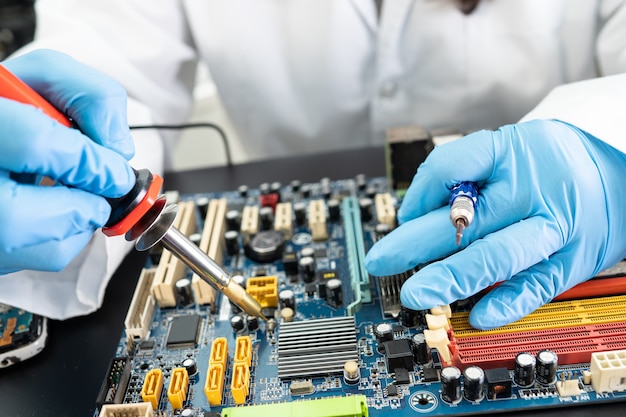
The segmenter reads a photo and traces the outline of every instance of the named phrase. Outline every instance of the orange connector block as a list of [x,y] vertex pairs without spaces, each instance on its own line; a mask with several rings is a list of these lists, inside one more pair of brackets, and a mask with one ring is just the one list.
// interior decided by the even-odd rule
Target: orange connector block
[[240,336],[236,338],[236,344],[234,360],[235,364],[239,362],[244,363],[250,368],[252,361],[252,344],[251,340],[249,336]]
[[214,406],[222,404],[222,397],[224,385],[225,374],[225,370],[221,363],[213,363],[209,365],[206,381],[204,388],[204,392],[210,405]]
[[246,292],[250,295],[264,308],[272,307],[274,308],[278,306],[278,276],[263,276],[261,277],[252,277],[248,278],[247,283]]
[[154,410],[158,409],[159,404],[163,386],[163,374],[161,369],[153,369],[148,372],[145,378],[141,393],[142,398],[144,402],[149,402]]
[[231,386],[231,391],[234,402],[239,405],[244,404],[248,395],[249,391],[250,372],[249,368],[246,364],[241,362],[236,362],[233,368],[233,374]]
[[168,398],[173,408],[176,409],[182,408],[187,395],[188,386],[189,382],[188,371],[184,368],[175,368],[172,370],[172,374],[170,382],[167,393]]
[[228,354],[228,345],[226,337],[220,337],[213,340],[212,344],[210,357],[209,364],[213,364],[217,363],[221,364],[226,369]]
[[211,348],[211,352],[209,360],[209,364],[204,389],[205,394],[210,405],[220,405],[222,402],[222,398],[224,386],[225,372],[227,364],[228,354],[228,345],[226,337],[220,337],[213,340]]

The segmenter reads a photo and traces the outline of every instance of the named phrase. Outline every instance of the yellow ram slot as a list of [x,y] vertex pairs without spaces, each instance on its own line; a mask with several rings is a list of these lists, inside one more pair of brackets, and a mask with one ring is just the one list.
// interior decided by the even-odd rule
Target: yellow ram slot
[[484,335],[559,328],[584,325],[626,321],[626,296],[615,296],[591,299],[556,302],[545,305],[524,318],[510,324],[492,330],[480,331],[473,328],[469,325],[468,319],[469,313],[465,312],[452,314],[451,322],[455,337],[459,338]]
[[[186,265],[167,250],[163,250],[152,285],[152,293],[160,307],[174,307],[177,303],[174,286],[176,282],[183,277],[186,269]],[[196,227],[195,205],[193,201],[179,202],[179,210],[173,225],[178,228],[184,235],[188,236],[194,232]]]
[[210,405],[214,406],[222,404],[222,399],[225,375],[225,370],[221,363],[211,363],[208,368],[204,391]]
[[[204,225],[199,248],[206,253],[220,265],[223,261],[223,235],[225,231],[225,215],[227,208],[227,201],[224,197],[220,199],[212,199],[209,203],[204,221]],[[196,301],[200,305],[210,304],[215,302],[215,289],[210,285],[204,281],[195,273],[192,278],[192,284]]]
[[235,404],[244,404],[249,392],[249,388],[250,374],[249,367],[245,363],[239,362],[234,364],[233,370],[233,374],[231,386],[231,393]]
[[154,410],[158,409],[159,404],[163,386],[163,372],[159,369],[153,369],[148,372],[145,378],[141,393],[142,398],[144,402],[149,402]]
[[173,368],[172,373],[167,393],[168,398],[173,408],[176,409],[182,408],[187,395],[187,391],[189,382],[188,371],[184,368]]
[[250,368],[252,361],[252,344],[251,340],[249,336],[240,336],[236,338],[236,344],[234,360],[235,363],[241,362],[246,364]]
[[273,307],[274,308],[278,306],[278,280],[277,276],[264,276],[262,277],[250,277],[247,282],[246,292],[252,296],[263,308]]
[[220,337],[213,340],[210,355],[209,364],[220,364],[225,369],[227,364],[228,352],[228,348],[227,339],[224,337]]

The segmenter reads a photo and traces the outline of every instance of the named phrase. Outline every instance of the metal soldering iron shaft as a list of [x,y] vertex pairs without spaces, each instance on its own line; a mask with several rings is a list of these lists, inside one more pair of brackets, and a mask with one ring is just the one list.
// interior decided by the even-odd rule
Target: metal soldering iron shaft
[[262,313],[262,306],[240,286],[232,280],[228,274],[214,261],[177,229],[172,225],[163,236],[161,240],[161,244],[187,265],[203,280],[216,287],[230,299],[247,313],[251,315],[257,316],[267,321],[267,319]]

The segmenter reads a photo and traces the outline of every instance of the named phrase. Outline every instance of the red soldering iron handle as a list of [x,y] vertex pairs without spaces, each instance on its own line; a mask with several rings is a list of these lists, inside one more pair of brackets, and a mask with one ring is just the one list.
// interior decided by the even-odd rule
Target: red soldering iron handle
[[47,115],[67,127],[73,127],[70,119],[53,106],[29,86],[10,72],[2,65],[0,65],[0,97],[4,97],[21,103],[31,105],[42,110]]

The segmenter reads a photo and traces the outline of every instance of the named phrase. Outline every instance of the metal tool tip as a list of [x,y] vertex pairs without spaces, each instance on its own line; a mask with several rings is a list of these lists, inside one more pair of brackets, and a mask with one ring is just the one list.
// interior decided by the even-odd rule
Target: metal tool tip
[[260,318],[266,322],[270,321],[269,320],[266,316],[261,313],[258,314],[259,318]]
[[456,245],[459,246],[461,242],[461,240],[463,236],[463,232],[466,226],[466,224],[462,219],[458,219],[456,222]]

